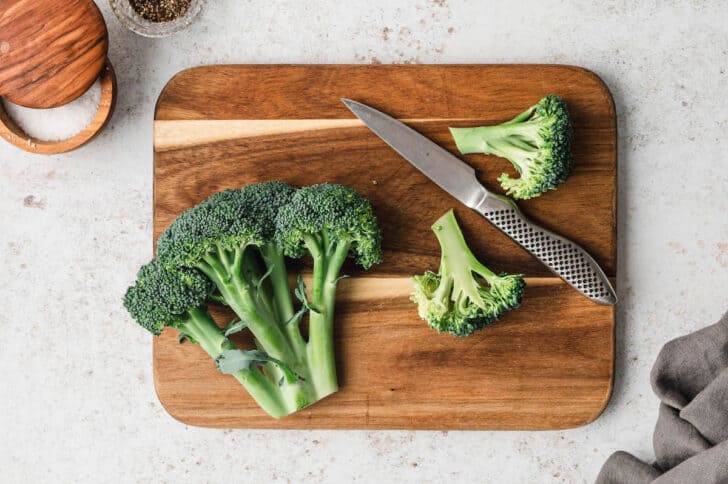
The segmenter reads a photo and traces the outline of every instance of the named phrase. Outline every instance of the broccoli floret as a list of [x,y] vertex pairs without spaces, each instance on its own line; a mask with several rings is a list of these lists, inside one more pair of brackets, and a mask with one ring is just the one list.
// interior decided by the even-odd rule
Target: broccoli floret
[[431,226],[441,246],[441,261],[438,274],[428,271],[422,275],[413,277],[414,291],[410,299],[417,304],[420,317],[428,322],[429,326],[439,332],[447,332],[457,336],[467,336],[499,319],[505,312],[520,306],[524,293],[525,283],[522,275],[495,274],[477,260],[467,245],[451,209]]
[[359,265],[366,269],[382,260],[381,234],[376,217],[369,202],[353,189],[334,184],[320,184],[299,189],[293,196],[288,204],[281,207],[276,220],[276,242],[286,255],[295,258],[310,254],[313,259],[313,272],[310,298],[305,302],[310,308],[308,353],[310,360],[311,375],[319,398],[338,390],[333,345],[333,320],[336,286],[341,277],[340,272],[346,258],[351,255]]
[[243,351],[236,348],[227,338],[209,314],[205,303],[213,288],[212,282],[196,269],[182,269],[168,270],[155,260],[145,265],[140,269],[135,284],[128,289],[124,297],[124,305],[132,317],[144,328],[157,337],[167,327],[178,329],[185,339],[200,345],[214,360],[219,361],[224,355],[235,355],[238,360],[244,360],[244,364],[239,364],[231,373],[246,389],[261,407],[272,416],[278,418],[291,412],[283,396],[281,388],[277,383],[270,380],[260,369],[260,365],[267,364],[275,365],[286,378],[287,382],[294,384],[298,379],[285,364],[260,351]]
[[212,285],[210,281],[196,270],[167,271],[155,260],[141,267],[138,273],[135,285],[129,288],[124,298],[124,305],[134,319],[143,327],[156,336],[160,335],[165,327],[174,327],[193,339],[193,333],[185,331],[185,324],[194,322],[193,316],[200,316],[204,319],[206,314],[205,303],[212,290]]
[[573,130],[566,103],[556,95],[548,95],[537,103],[510,121],[494,126],[485,126],[469,128],[449,128],[460,152],[464,154],[473,153],[491,154],[508,159],[519,173],[519,177],[514,179],[504,172],[498,179],[506,193],[516,199],[526,199],[537,197],[548,190],[554,190],[568,178],[573,166],[572,148]]
[[341,185],[324,183],[299,189],[291,199],[290,203],[282,207],[276,220],[276,241],[289,257],[298,258],[307,253],[325,252],[330,260],[333,253],[338,251],[340,257],[334,260],[339,263],[337,270],[350,253],[359,265],[366,269],[381,261],[381,233],[371,205],[368,200],[352,189]]

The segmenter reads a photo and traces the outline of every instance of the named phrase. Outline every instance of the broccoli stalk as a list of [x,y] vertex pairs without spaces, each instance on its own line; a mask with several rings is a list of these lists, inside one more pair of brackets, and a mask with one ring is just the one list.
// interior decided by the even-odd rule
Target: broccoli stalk
[[272,355],[279,358],[291,352],[290,345],[279,326],[269,323],[274,320],[274,314],[270,296],[264,295],[262,290],[256,293],[256,286],[260,281],[254,278],[257,273],[243,271],[242,261],[247,257],[243,256],[251,250],[246,247],[239,247],[232,251],[219,250],[217,254],[207,254],[193,266],[202,272],[213,282],[220,293],[225,303],[245,322],[256,337],[263,348]]
[[327,231],[323,230],[319,240],[312,236],[305,237],[305,245],[313,260],[314,265],[312,278],[310,303],[313,309],[309,314],[309,340],[308,355],[311,367],[317,369],[314,380],[318,395],[326,395],[334,392],[338,389],[333,338],[333,319],[335,306],[336,290],[340,271],[347,256],[351,245],[350,241],[341,241],[337,243],[329,243]]
[[[287,337],[295,352],[300,359],[306,356],[306,344],[297,325],[290,324],[295,315],[289,283],[288,274],[285,263],[285,257],[283,251],[277,247],[274,243],[265,243],[260,248],[260,252],[268,272],[268,278],[272,287],[273,296],[277,313],[279,320],[282,324]],[[271,223],[275,224],[275,220]]]
[[135,284],[127,290],[124,299],[124,305],[131,315],[140,325],[157,337],[168,326],[180,331],[182,338],[199,345],[213,360],[219,361],[224,354],[236,354],[247,363],[239,366],[231,373],[266,412],[277,418],[295,411],[285,397],[281,386],[267,378],[260,368],[262,364],[276,365],[285,377],[286,382],[295,383],[297,379],[291,370],[282,362],[259,351],[240,351],[228,339],[208,313],[205,302],[212,289],[210,281],[197,271],[188,269],[167,270],[156,260],[143,266],[140,270]]
[[339,185],[321,184],[299,189],[287,204],[281,207],[276,222],[276,243],[287,256],[297,258],[309,253],[313,260],[313,273],[309,299],[305,293],[305,287],[301,286],[298,291],[299,298],[309,310],[309,335],[307,347],[309,370],[318,397],[321,398],[338,390],[333,339],[334,323],[333,319],[337,285],[341,278],[340,271],[347,257],[351,254],[360,266],[366,269],[381,261],[381,236],[376,217],[369,202],[354,190]]
[[236,348],[223,333],[205,309],[193,309],[188,312],[187,318],[183,317],[177,327],[186,338],[200,345],[205,352],[220,366],[224,356],[231,353],[244,355],[248,358],[247,369],[236,369],[230,373],[246,390],[261,408],[275,418],[279,418],[297,410],[295,404],[290,406],[290,399],[285,397],[283,388],[266,377],[261,371],[258,365],[270,362],[280,368],[289,384],[295,383],[296,379],[290,371],[278,360],[269,357],[264,353],[257,351],[242,351]]
[[571,150],[573,135],[572,126],[565,102],[555,95],[549,95],[510,121],[498,125],[466,128],[449,128],[458,149],[462,154],[477,153],[491,154],[508,159],[519,173],[519,177],[514,179],[504,172],[498,179],[507,194],[517,199],[527,199],[535,197],[548,190],[553,190],[567,179],[573,166]]
[[[264,274],[257,270],[257,264],[250,260],[257,257],[252,246],[236,250],[233,264],[229,265],[230,257],[221,257],[223,272],[211,271],[203,264],[199,267],[213,282],[227,304],[241,320],[247,323],[247,327],[253,334],[260,349],[275,359],[285,361],[303,380],[284,386],[283,391],[293,404],[291,411],[295,411],[305,407],[318,400],[308,379],[308,367],[306,363],[304,349],[298,347],[298,342],[304,342],[296,327],[297,338],[288,338],[292,331],[286,331],[281,320],[276,317],[275,296],[270,293],[265,284]],[[278,380],[284,377],[279,366],[270,364],[269,372],[274,374],[273,380]],[[286,278],[285,284],[287,289],[288,283]],[[242,250],[243,256],[238,255]]]
[[410,299],[417,304],[420,317],[428,322],[431,327],[439,332],[448,332],[456,336],[467,336],[497,320],[505,312],[519,306],[522,300],[525,283],[522,275],[495,274],[478,260],[468,246],[458,225],[452,209],[434,223],[432,227],[441,247],[441,261],[438,274],[428,271],[422,275],[413,277],[414,291]]

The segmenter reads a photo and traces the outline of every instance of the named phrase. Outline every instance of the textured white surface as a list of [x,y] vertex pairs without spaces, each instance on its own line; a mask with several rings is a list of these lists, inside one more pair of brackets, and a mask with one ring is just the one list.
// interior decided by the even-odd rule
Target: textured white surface
[[[0,142],[0,293],[4,301],[0,317],[0,464],[4,482],[394,482],[592,482],[607,455],[620,448],[651,459],[651,434],[658,407],[647,380],[652,361],[664,341],[713,322],[728,308],[728,37],[727,10],[723,2],[588,2],[531,1],[527,2],[394,1],[217,1],[211,2],[192,28],[172,38],[150,41],[122,29],[104,2],[101,6],[111,30],[111,56],[119,79],[120,98],[110,126],[88,146],[64,156],[31,156]],[[503,432],[223,431],[187,427],[169,418],[157,401],[152,384],[150,338],[128,320],[119,301],[139,265],[151,258],[152,120],[154,101],[166,81],[180,69],[206,63],[267,63],[271,62],[567,63],[587,67],[601,76],[613,92],[619,118],[619,289],[617,377],[613,399],[603,416],[587,427],[560,432]]]

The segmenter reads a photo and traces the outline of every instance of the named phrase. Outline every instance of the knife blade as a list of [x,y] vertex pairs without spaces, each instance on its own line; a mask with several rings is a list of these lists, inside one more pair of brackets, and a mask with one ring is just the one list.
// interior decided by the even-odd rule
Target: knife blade
[[608,278],[594,259],[582,248],[573,242],[541,227],[528,220],[513,201],[506,197],[490,192],[478,181],[473,168],[443,148],[408,126],[386,114],[367,105],[350,99],[342,99],[343,103],[376,135],[441,188],[468,207],[476,211],[583,295],[600,304],[613,306],[617,301],[617,296]]

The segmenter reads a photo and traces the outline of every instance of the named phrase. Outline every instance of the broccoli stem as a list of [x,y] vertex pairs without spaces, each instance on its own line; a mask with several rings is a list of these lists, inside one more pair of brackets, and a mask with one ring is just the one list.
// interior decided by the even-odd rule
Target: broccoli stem
[[280,418],[290,414],[300,409],[299,404],[294,401],[292,406],[290,398],[284,398],[283,391],[277,384],[270,381],[257,367],[249,371],[241,370],[233,375],[244,387],[258,404],[268,413],[275,418]]
[[[284,359],[305,381],[294,385],[284,385],[284,391],[292,401],[296,402],[298,409],[302,408],[317,400],[311,378],[306,352],[306,344],[301,334],[298,324],[288,324],[294,313],[287,270],[282,252],[272,244],[266,244],[260,247],[260,252],[269,274],[268,278],[273,290],[272,302],[274,306],[278,324],[286,339],[289,346],[293,351]],[[272,369],[279,378],[281,373],[274,366]],[[251,331],[255,334],[255,329],[251,327]]]
[[240,258],[240,263],[232,266],[231,274],[242,274],[246,287],[250,289],[251,294],[254,294],[259,313],[270,321],[279,322],[278,310],[270,286],[270,281],[268,281],[269,273],[262,269],[257,250],[251,247],[235,251],[244,253]]
[[198,264],[198,268],[210,278],[220,292],[225,301],[241,320],[248,322],[250,329],[261,344],[264,351],[274,358],[285,360],[291,349],[279,326],[268,323],[273,320],[266,306],[255,300],[248,282],[242,276],[232,265],[228,266],[225,262],[210,256],[205,256],[206,265]]
[[479,153],[489,154],[508,159],[520,174],[526,172],[533,162],[532,158],[537,151],[538,134],[540,127],[535,123],[505,124],[494,126],[485,126],[470,128],[449,128],[459,150],[464,154]]
[[506,125],[511,124],[517,124],[525,121],[533,115],[536,110],[538,105],[533,105],[525,111],[515,117],[511,120],[504,123],[502,123]]
[[[309,367],[304,360],[306,356],[298,356],[291,343],[264,301],[255,297],[255,290],[236,267],[236,258],[227,257],[223,260],[207,255],[204,259],[205,263],[197,265],[199,269],[211,279],[228,305],[240,319],[248,323],[248,327],[255,337],[261,350],[273,357],[287,363],[293,371],[302,377],[303,381],[293,384],[283,385],[283,395],[294,411],[304,407],[313,402],[314,391],[309,379]],[[277,368],[267,365],[272,378],[278,380],[283,376]]]
[[460,295],[464,295],[474,301],[482,302],[482,297],[479,292],[479,283],[473,276],[474,272],[489,281],[498,276],[480,263],[468,246],[454,215],[453,210],[449,210],[431,226],[441,246],[441,261],[440,272],[443,279],[452,278],[452,283],[442,284],[441,288],[449,293],[449,284],[453,284],[460,289]]
[[314,268],[311,289],[311,302],[315,311],[309,312],[309,334],[308,351],[309,369],[317,395],[319,399],[338,391],[338,384],[336,372],[333,332],[334,314],[337,282],[341,268],[348,254],[351,244],[347,242],[340,242],[332,247],[328,242],[328,235],[324,233],[321,244],[309,238],[305,241],[306,245],[314,260]]
[[[296,410],[290,408],[290,403],[285,400],[280,387],[271,381],[256,367],[248,370],[240,370],[233,375],[249,393],[261,408],[273,417],[278,418],[287,415]],[[188,318],[182,322],[179,327],[180,331],[199,344],[207,354],[214,359],[218,358],[224,349],[234,349],[235,347],[224,335],[215,322],[205,310],[193,309],[188,312]]]
[[489,154],[489,148],[487,142],[482,135],[482,127],[472,127],[470,128],[449,128],[458,149],[462,154],[481,153]]
[[279,317],[280,324],[287,336],[290,343],[294,350],[297,357],[301,358],[305,357],[305,342],[301,334],[298,324],[287,324],[294,315],[294,309],[291,297],[291,293],[285,261],[283,253],[273,244],[265,244],[260,249],[261,254],[266,265],[270,273],[269,277],[273,290],[275,304]]
[[535,145],[539,139],[540,126],[535,123],[523,123],[519,124],[505,124],[494,126],[485,126],[466,128],[449,128],[459,151],[464,154],[478,153],[491,154],[508,158],[508,147],[522,150],[524,152],[535,152],[539,148]]

